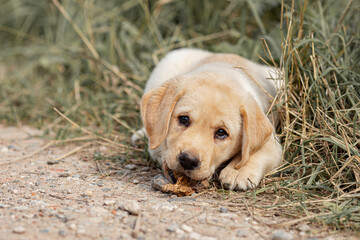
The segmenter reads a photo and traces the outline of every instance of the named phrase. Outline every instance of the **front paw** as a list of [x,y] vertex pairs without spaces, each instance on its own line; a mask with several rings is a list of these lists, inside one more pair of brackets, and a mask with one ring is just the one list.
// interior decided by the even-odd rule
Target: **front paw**
[[219,179],[222,185],[225,189],[240,191],[241,190],[246,191],[246,190],[255,188],[259,183],[264,175],[262,173],[251,168],[245,166],[237,170],[232,166],[228,166],[222,170],[220,174]]

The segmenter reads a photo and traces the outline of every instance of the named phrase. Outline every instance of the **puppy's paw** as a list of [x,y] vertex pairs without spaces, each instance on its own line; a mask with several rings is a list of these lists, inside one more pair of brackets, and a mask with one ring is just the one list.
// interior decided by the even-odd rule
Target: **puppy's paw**
[[240,191],[240,190],[244,191],[255,188],[259,183],[264,175],[262,173],[246,166],[243,167],[237,170],[232,166],[228,166],[222,170],[220,174],[219,179],[222,185],[225,189]]

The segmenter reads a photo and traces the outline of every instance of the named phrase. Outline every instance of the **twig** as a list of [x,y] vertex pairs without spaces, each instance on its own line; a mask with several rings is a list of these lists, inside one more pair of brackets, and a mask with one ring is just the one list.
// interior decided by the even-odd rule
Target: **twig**
[[51,146],[56,142],[52,141],[48,143],[39,149],[23,157],[16,159],[12,161],[1,163],[0,162],[0,166],[4,166],[9,164],[13,164],[13,163],[21,161],[29,158],[50,147]]
[[203,211],[200,212],[184,220],[179,223],[179,225],[183,224],[195,218],[196,217],[201,215],[206,212],[206,210],[208,209],[204,208]]
[[269,224],[269,226],[277,228],[280,227],[282,227],[294,225],[300,222],[309,220],[314,219],[318,217],[323,217],[333,215],[330,213],[324,213],[322,214],[312,215],[296,219],[290,221],[282,222],[284,223],[273,224]]

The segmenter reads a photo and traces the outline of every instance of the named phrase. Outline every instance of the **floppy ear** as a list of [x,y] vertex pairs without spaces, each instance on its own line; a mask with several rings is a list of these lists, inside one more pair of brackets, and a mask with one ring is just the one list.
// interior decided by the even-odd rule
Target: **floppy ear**
[[149,137],[150,145],[150,149],[154,149],[160,146],[160,145],[164,140],[168,132],[169,125],[171,116],[174,108],[181,95],[178,90],[178,85],[179,85],[177,80],[171,80],[166,82],[158,88],[152,90],[144,95],[142,99],[141,106],[141,114],[143,122]]
[[240,109],[240,113],[242,120],[242,142],[241,157],[241,161],[235,165],[235,169],[239,169],[240,167],[244,166],[249,159],[250,155],[257,151],[264,145],[271,135],[274,129],[271,123],[255,100],[251,97],[247,99],[246,104],[241,105]]

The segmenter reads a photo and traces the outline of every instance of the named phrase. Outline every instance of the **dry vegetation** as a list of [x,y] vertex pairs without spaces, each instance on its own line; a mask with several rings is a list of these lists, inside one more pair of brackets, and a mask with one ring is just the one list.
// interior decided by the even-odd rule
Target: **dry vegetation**
[[[359,231],[360,219],[360,62],[359,1],[282,1],[275,0],[205,1],[148,1],[144,0],[100,1],[66,0],[58,1],[4,0],[0,9],[0,81],[0,122],[8,124],[31,124],[45,130],[60,140],[79,141],[97,139],[99,144],[106,144],[114,148],[112,159],[149,159],[144,149],[134,149],[129,146],[129,137],[133,130],[140,126],[139,105],[143,86],[152,68],[163,55],[172,49],[182,47],[197,47],[219,52],[229,52],[238,54],[258,62],[265,61],[282,69],[286,84],[284,91],[276,98],[275,106],[282,114],[282,123],[279,129],[284,147],[285,164],[272,175],[268,176],[261,187],[252,192],[236,193],[220,190],[218,194],[236,203],[244,197],[253,199],[252,207],[294,217],[294,221],[315,220],[339,228],[349,228]],[[100,159],[107,157],[95,156]]]

